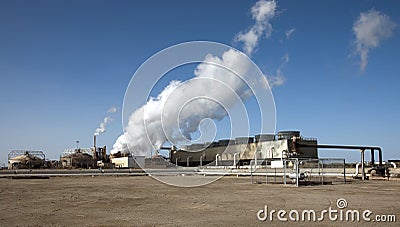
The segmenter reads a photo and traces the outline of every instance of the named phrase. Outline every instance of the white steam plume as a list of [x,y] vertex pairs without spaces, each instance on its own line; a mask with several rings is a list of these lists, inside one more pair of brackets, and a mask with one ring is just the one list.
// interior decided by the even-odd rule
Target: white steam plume
[[281,86],[286,83],[286,79],[283,73],[282,74],[282,69],[284,68],[289,61],[289,56],[287,52],[282,58],[282,62],[278,68],[275,75],[266,75],[269,85],[271,88]]
[[[172,140],[176,142],[182,141],[186,141],[191,138],[191,133],[198,131],[198,126],[201,120],[207,118],[215,120],[221,120],[227,115],[226,111],[218,104],[211,100],[214,98],[225,105],[224,107],[228,109],[237,103],[237,97],[226,91],[223,85],[218,83],[213,83],[209,80],[221,81],[243,100],[249,98],[252,94],[248,87],[237,75],[243,76],[244,81],[253,82],[250,78],[246,78],[249,72],[251,66],[246,56],[237,51],[231,49],[223,53],[221,57],[210,55],[205,56],[204,61],[217,64],[202,63],[197,66],[194,72],[194,78],[185,82],[177,81],[173,81],[156,97],[151,98],[147,103],[132,113],[129,118],[124,134],[119,137],[113,146],[111,153],[114,154],[118,152],[125,153],[129,153],[128,147],[137,155],[149,155],[150,151],[154,149],[158,149],[168,140]],[[275,14],[276,2],[260,0],[251,9],[253,18],[256,22],[247,34],[241,34],[237,35],[237,40],[242,41],[244,51],[251,55],[260,38],[265,32],[269,37],[272,27],[269,21]],[[194,103],[183,104],[192,97],[202,97],[203,95],[212,98],[210,99],[202,98],[196,99]],[[229,71],[219,66],[225,67],[233,71]],[[175,117],[174,116],[179,116],[179,123]],[[182,109],[176,108],[178,106],[184,106]]]
[[286,31],[285,34],[287,40],[289,40],[294,32],[295,32],[296,29],[294,28],[291,29]]
[[252,17],[256,22],[246,33],[240,32],[236,37],[237,41],[243,42],[243,49],[246,54],[251,55],[254,51],[254,50],[257,45],[259,40],[264,33],[267,37],[271,36],[272,30],[272,26],[270,20],[275,16],[276,12],[276,1],[271,1],[259,0],[251,9]]
[[370,50],[379,46],[382,40],[389,38],[392,34],[394,29],[397,25],[386,15],[378,11],[372,9],[369,11],[360,13],[360,16],[353,26],[353,32],[355,36],[354,45],[355,43],[357,53],[359,54],[361,59],[360,69],[363,73],[368,63],[369,52]]
[[[94,135],[98,136],[99,135],[102,133],[104,133],[106,131],[106,127],[113,119],[112,120],[111,116],[106,116],[100,124],[98,128],[95,130]],[[117,110],[117,108],[115,107],[111,107],[107,112],[107,113],[112,114],[116,112]]]
[[117,111],[117,107],[112,107],[110,108],[109,108],[107,112],[110,113],[116,113]]

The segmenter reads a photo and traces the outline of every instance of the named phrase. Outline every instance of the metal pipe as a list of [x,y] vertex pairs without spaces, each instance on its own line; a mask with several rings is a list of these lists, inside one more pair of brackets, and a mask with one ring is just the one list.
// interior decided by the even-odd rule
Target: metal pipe
[[346,163],[344,158],[343,161],[344,166],[343,164],[344,168],[343,174],[344,180],[345,185],[346,183]]
[[299,162],[297,158],[296,159],[296,185],[298,188],[299,184]]
[[265,170],[267,171],[265,171],[266,177],[266,184],[268,184],[268,166],[266,161],[266,166]]
[[361,172],[362,176],[362,180],[365,180],[365,162],[364,151],[363,149],[359,150],[361,151],[361,162],[362,174]]
[[371,149],[371,165],[374,165],[375,163],[374,150],[375,149]]
[[[363,151],[361,153],[364,153],[365,150],[371,150],[371,154],[376,150],[378,150],[379,160],[379,166],[382,166],[382,150],[380,147],[374,146],[363,146],[343,145],[338,145],[310,144],[302,144],[301,142],[297,142],[297,146],[300,147],[311,147],[316,148],[335,149],[350,149],[359,150]],[[371,155],[371,158],[374,159],[374,155]],[[365,154],[362,154],[363,157],[361,158],[365,158],[364,155]],[[362,163],[363,166],[364,164],[365,159]]]
[[[286,185],[286,172],[287,164],[285,159],[284,162],[284,180],[283,178],[284,182],[284,185]],[[275,174],[276,176],[276,173]]]
[[234,153],[233,160],[233,166],[236,166],[236,155],[240,153]]
[[336,145],[318,144],[302,144],[301,142],[297,142],[297,145],[300,147],[312,147],[330,149],[351,149],[358,150],[356,149],[368,150],[372,149],[377,150],[381,150],[381,148],[376,146],[362,146],[344,145]]
[[216,155],[216,159],[215,166],[218,166],[218,157],[221,155],[217,154]]
[[251,184],[253,184],[253,176],[252,163],[253,160],[250,160],[250,170],[251,180]]
[[258,164],[257,160],[258,162],[257,157],[257,151],[255,151],[254,155],[255,165],[255,169],[257,169],[257,162]]
[[323,186],[324,184],[324,162],[322,159],[321,166],[321,175],[322,177],[321,176],[322,184]]
[[357,163],[356,166],[356,171],[353,176],[356,177],[359,173],[359,167],[360,163]]
[[200,166],[202,166],[203,155],[201,155],[200,158]]

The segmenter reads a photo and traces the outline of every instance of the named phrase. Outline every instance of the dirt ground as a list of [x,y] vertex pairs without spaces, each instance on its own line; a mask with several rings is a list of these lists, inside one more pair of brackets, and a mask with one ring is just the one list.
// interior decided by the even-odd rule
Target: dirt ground
[[166,185],[146,176],[121,177],[109,176],[98,176],[92,177],[52,177],[48,179],[0,179],[0,226],[271,226],[292,225],[309,226],[398,226],[400,220],[396,222],[368,222],[361,220],[360,222],[330,221],[326,215],[324,221],[290,221],[286,223],[278,220],[276,215],[273,220],[259,221],[256,213],[267,205],[269,211],[273,209],[278,210],[282,209],[288,211],[296,209],[300,211],[313,209],[318,212],[328,208],[338,209],[336,203],[339,198],[346,199],[348,206],[342,210],[350,209],[363,211],[369,208],[373,213],[369,217],[374,218],[376,214],[393,214],[400,219],[400,181],[372,180],[363,182],[355,181],[347,184],[310,186],[297,187],[278,185],[250,184],[250,178],[244,177],[226,177],[205,186],[190,188],[183,188]]

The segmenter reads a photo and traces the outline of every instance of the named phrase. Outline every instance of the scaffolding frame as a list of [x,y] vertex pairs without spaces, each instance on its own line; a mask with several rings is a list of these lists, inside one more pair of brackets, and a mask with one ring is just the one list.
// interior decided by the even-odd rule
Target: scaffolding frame
[[93,148],[72,148],[70,149],[65,149],[62,154],[61,157],[65,157],[76,153],[83,153],[88,154],[92,156],[93,156]]
[[43,160],[45,160],[45,155],[43,151],[37,150],[38,151],[30,150],[13,150],[8,154],[8,158],[9,160],[14,158],[18,156],[27,155],[34,156]]

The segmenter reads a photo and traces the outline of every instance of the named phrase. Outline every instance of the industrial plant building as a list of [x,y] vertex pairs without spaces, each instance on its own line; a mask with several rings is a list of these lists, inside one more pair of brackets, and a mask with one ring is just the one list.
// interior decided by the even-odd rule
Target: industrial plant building
[[111,167],[108,165],[110,162],[109,157],[106,152],[106,146],[100,147],[96,147],[96,139],[94,139],[94,146],[91,148],[85,148],[65,149],[61,157],[60,158],[61,164],[63,168],[90,168],[107,167]]
[[[368,173],[373,171],[384,176],[385,167],[382,161],[382,152],[381,147],[336,145],[328,145],[318,144],[317,139],[303,137],[299,131],[281,131],[276,134],[260,134],[253,137],[238,137],[234,139],[225,139],[217,141],[198,144],[185,145],[178,148],[174,146],[170,147],[162,147],[161,150],[168,150],[169,154],[167,157],[160,156],[158,150],[153,157],[136,156],[119,152],[115,154],[107,155],[106,146],[102,147],[97,147],[96,142],[96,136],[94,136],[94,144],[92,148],[80,148],[66,149],[60,157],[60,161],[45,161],[45,155],[42,151],[14,150],[9,153],[8,169],[59,168],[82,168],[86,169],[101,168],[170,169],[178,166],[185,167],[220,167],[239,168],[244,167],[271,166],[277,163],[283,163],[290,160],[320,160],[318,156],[318,149],[343,149],[359,151],[361,154],[361,160],[360,164],[362,176],[364,180],[366,167],[371,167]],[[371,151],[371,159],[369,163],[365,161],[365,151]],[[378,152],[378,162],[375,162],[375,153]]]
[[92,168],[96,165],[95,161],[93,157],[93,149],[89,148],[78,148],[74,149],[65,149],[60,159],[63,168]]
[[129,154],[130,155],[126,155],[117,157],[111,157],[111,162],[115,168],[144,168],[145,166],[145,156],[133,156]]
[[97,137],[94,134],[93,141],[93,148],[87,148],[65,149],[60,159],[63,168],[93,168],[106,167],[110,168],[110,162],[108,154],[107,156],[107,151],[106,146],[101,147],[97,147],[96,141]]
[[43,151],[19,150],[14,150],[9,153],[8,158],[8,169],[31,169],[54,168],[100,168],[98,167],[112,168],[109,157],[107,154],[106,146],[100,147],[96,147],[96,135],[94,138],[94,146],[91,148],[79,148],[65,149],[61,155],[59,161],[55,160],[46,160],[45,155]]
[[[219,166],[248,165],[252,159],[257,163],[263,160],[272,159],[301,158],[318,158],[317,143],[317,139],[313,138],[306,138],[301,136],[299,131],[280,131],[277,135],[273,134],[265,134],[257,135],[254,137],[239,137],[234,140],[220,140],[217,142],[212,142],[201,144],[195,144],[184,146],[177,150],[171,150],[170,155],[170,161],[177,165],[184,166],[200,166],[212,163]],[[301,147],[297,144],[309,145],[309,147],[303,146]]]
[[8,158],[8,169],[24,169],[39,168],[43,168],[45,165],[45,154],[41,151],[19,150],[14,150],[9,153]]

